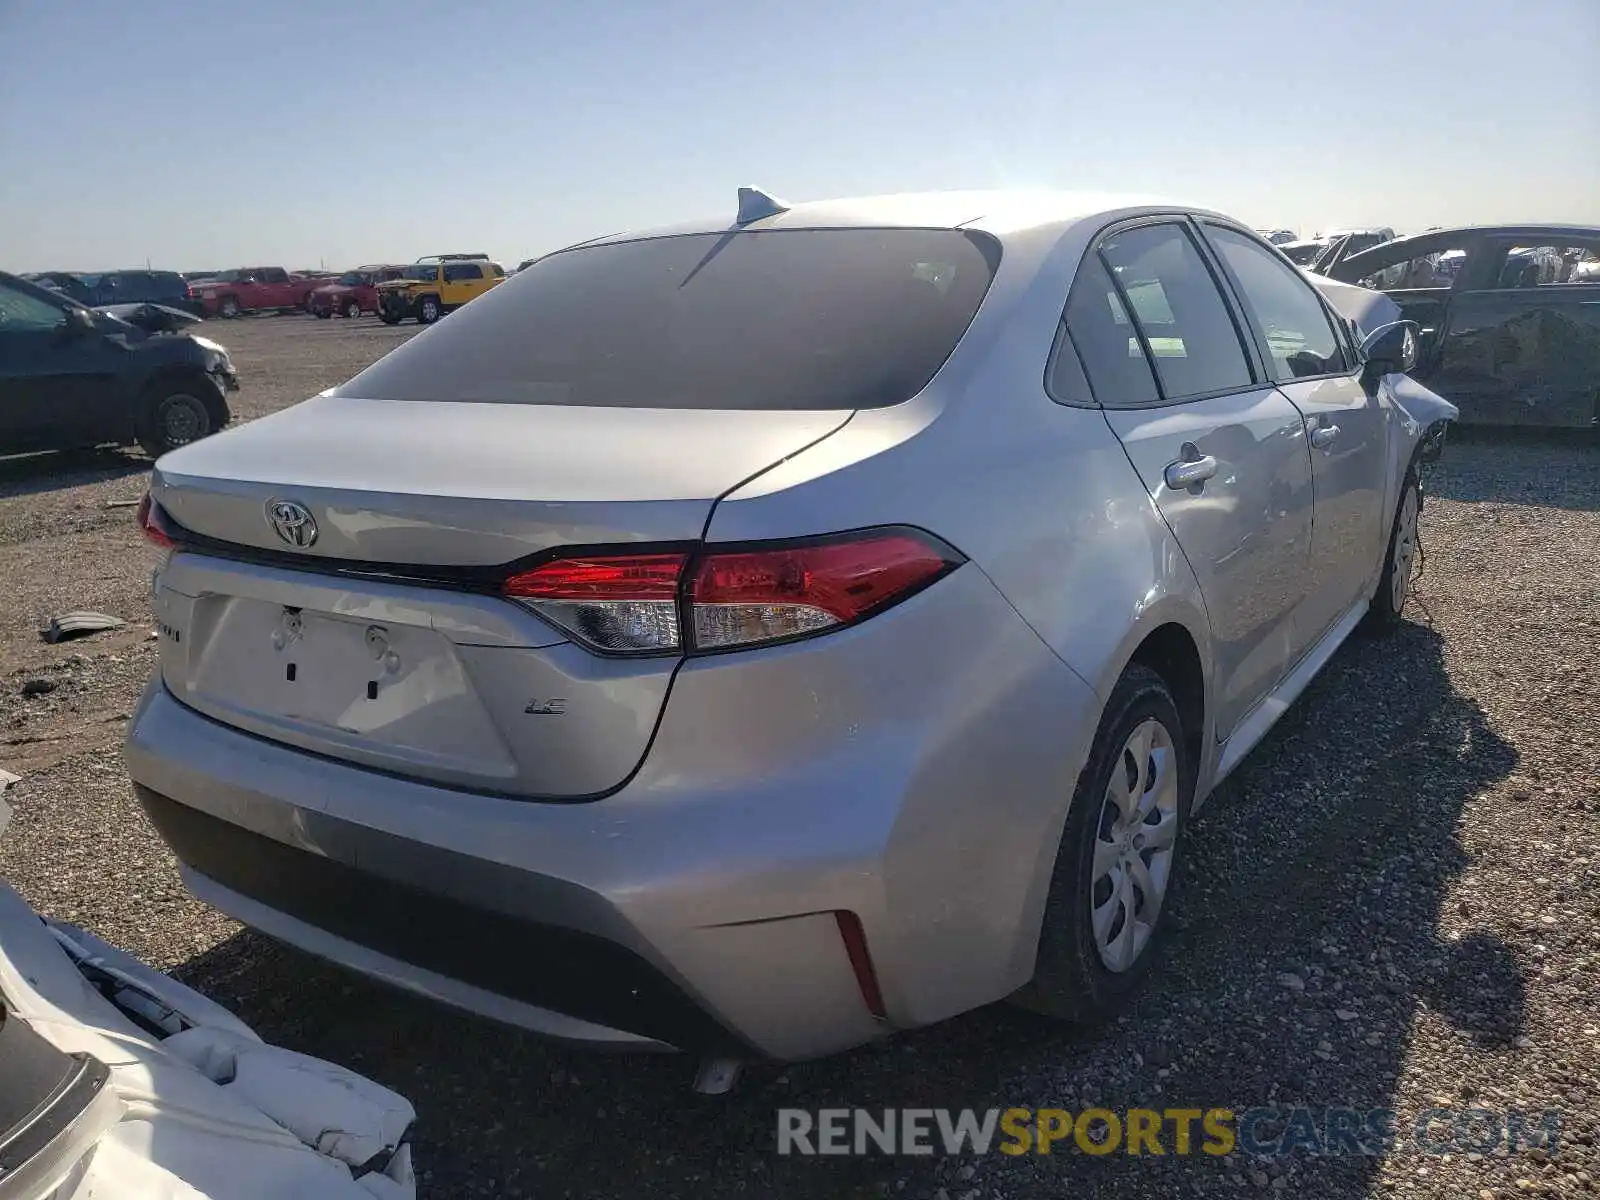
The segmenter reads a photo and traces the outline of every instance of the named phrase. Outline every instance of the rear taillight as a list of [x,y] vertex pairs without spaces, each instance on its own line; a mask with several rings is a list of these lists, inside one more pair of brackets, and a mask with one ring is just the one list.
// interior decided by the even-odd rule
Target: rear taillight
[[169,550],[174,548],[175,542],[165,528],[164,512],[153,500],[150,494],[146,493],[140,502],[137,511],[137,518],[142,534],[151,542],[162,549]]
[[523,602],[591,647],[613,653],[656,652],[680,648],[678,593],[687,554],[646,554],[642,555],[578,557],[555,560],[507,579],[502,587],[505,594]]
[[723,650],[786,641],[853,624],[916,593],[961,563],[961,557],[944,544],[915,530],[872,530],[800,543],[744,546],[737,550],[625,555],[588,555],[557,559],[507,579],[502,589],[592,648],[606,653],[649,653]]

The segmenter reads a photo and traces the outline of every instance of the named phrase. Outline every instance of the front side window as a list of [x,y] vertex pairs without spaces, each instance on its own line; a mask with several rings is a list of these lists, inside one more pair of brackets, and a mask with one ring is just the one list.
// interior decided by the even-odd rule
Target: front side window
[[17,333],[50,332],[61,328],[66,320],[63,309],[37,296],[0,284],[0,334]]
[[842,410],[898,405],[923,389],[948,358],[978,310],[999,263],[999,245],[985,234],[951,229],[822,228],[688,234],[586,246],[549,255],[502,286],[488,290],[464,312],[392,352],[338,390],[341,395],[380,399],[685,409]]
[[437,282],[439,269],[436,265],[413,265],[406,268],[401,276],[406,280],[418,282]]
[[1310,284],[1273,252],[1234,230],[1207,224],[1206,235],[1236,279],[1255,323],[1265,336],[1276,380],[1338,373],[1347,369],[1340,344],[1325,310]]
[[475,263],[452,263],[444,266],[444,277],[447,282],[479,279],[483,278],[482,267]]
[[1467,248],[1463,245],[1435,250],[1394,261],[1355,280],[1359,286],[1386,291],[1409,290],[1446,289],[1452,288],[1467,259]]
[[1153,358],[1163,397],[1168,402],[1249,386],[1253,378],[1236,329],[1217,285],[1188,232],[1177,223],[1136,227],[1107,237],[1100,245],[1100,253],[1116,279]]

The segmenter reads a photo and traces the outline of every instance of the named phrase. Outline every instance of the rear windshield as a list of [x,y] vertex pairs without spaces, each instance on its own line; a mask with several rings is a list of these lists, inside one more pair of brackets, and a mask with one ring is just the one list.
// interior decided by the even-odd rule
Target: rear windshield
[[543,258],[421,337],[399,348],[338,389],[339,394],[365,398],[618,407],[802,410],[869,408],[898,404],[926,387],[967,329],[992,281],[1001,252],[992,237],[967,231],[851,228],[779,230],[685,235],[578,248]]

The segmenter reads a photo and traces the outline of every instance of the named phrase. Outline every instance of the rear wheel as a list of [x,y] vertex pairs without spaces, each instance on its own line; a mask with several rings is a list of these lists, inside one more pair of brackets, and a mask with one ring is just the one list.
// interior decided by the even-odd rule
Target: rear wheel
[[239,317],[241,310],[237,297],[227,296],[220,301],[218,308],[218,315],[226,319],[233,319]]
[[430,325],[436,322],[441,314],[441,308],[439,300],[432,296],[424,296],[417,304],[417,315],[419,323],[426,325]]
[[142,448],[154,458],[213,433],[216,424],[211,408],[207,404],[201,384],[198,380],[180,380],[156,385],[146,392],[142,408],[138,441]]
[[357,319],[361,314],[361,308],[359,302],[354,300],[350,300],[344,305],[343,314],[347,319]]
[[1137,663],[1127,669],[1113,691],[1070,805],[1046,905],[1033,980],[1013,999],[1041,1013],[1068,1019],[1097,1019],[1115,1014],[1149,970],[1162,926],[1161,915],[1174,875],[1181,833],[1194,787],[1194,769],[1172,692],[1159,674]]
[[379,313],[380,320],[387,325],[396,325],[400,323],[401,317],[390,310],[385,308],[380,308]]

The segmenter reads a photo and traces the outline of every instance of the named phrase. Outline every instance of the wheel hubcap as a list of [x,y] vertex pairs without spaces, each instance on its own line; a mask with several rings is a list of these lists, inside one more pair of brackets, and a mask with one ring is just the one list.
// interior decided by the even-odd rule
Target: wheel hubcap
[[188,396],[177,396],[169,399],[164,407],[162,421],[163,432],[166,442],[171,446],[183,445],[198,439],[205,431],[205,418],[199,402]]
[[1409,591],[1417,546],[1417,530],[1419,509],[1417,490],[1413,487],[1408,488],[1402,500],[1402,505],[1396,528],[1391,577],[1391,609],[1397,613],[1401,611]]
[[1138,960],[1154,931],[1171,876],[1178,821],[1178,789],[1177,758],[1171,734],[1161,722],[1150,717],[1134,729],[1123,746],[1104,795],[1098,819],[1090,881],[1090,919],[1096,947],[1104,966],[1113,973],[1125,972]]

